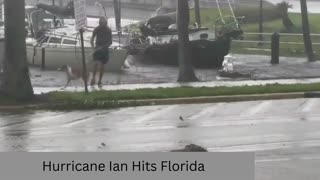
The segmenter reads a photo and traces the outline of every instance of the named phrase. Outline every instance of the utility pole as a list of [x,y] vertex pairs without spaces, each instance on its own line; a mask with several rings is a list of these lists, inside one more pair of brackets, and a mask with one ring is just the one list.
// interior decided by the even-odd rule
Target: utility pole
[[260,39],[259,45],[264,44],[262,43],[263,39],[263,34],[261,33],[265,32],[263,30],[263,20],[264,22],[263,15],[263,0],[260,0],[260,4],[259,15],[259,34],[260,32],[259,37],[259,41]]

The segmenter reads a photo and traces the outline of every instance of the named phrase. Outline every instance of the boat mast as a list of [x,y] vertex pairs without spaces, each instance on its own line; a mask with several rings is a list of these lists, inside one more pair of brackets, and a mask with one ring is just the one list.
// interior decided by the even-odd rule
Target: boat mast
[[114,11],[115,17],[116,29],[118,32],[121,31],[121,4],[120,0],[113,0]]
[[[54,14],[53,19],[53,24],[55,28],[57,26],[56,21],[56,16]],[[52,6],[55,6],[55,0],[52,0]]]
[[200,7],[199,0],[194,0],[195,15],[196,25],[197,23],[197,28],[200,28],[201,26],[201,22]]
[[118,37],[119,41],[118,43],[119,45],[119,49],[120,47],[120,43],[121,39],[120,35],[122,34],[121,27],[121,1],[119,0],[113,0],[114,11],[115,17],[116,29],[118,33]]

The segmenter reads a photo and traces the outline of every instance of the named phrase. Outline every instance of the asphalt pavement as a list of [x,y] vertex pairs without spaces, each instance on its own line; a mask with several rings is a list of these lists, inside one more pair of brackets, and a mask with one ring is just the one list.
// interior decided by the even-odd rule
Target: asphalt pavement
[[[238,81],[234,83],[246,80],[257,81],[284,79],[297,79],[320,78],[320,61],[310,63],[304,58],[300,58],[280,57],[280,65],[270,65],[270,56],[256,55],[244,55],[236,54],[232,56],[235,58],[234,63],[234,71],[244,74],[250,74],[252,77],[224,78],[218,77],[218,73],[222,68],[195,69],[195,73],[200,80],[206,84],[214,83],[218,83],[225,81]],[[110,85],[121,85],[124,87],[129,84],[148,84],[171,83],[176,83],[178,75],[178,67],[162,65],[143,61],[138,57],[129,56],[128,60],[131,64],[130,69],[126,69],[120,72],[106,72],[103,78],[103,85],[109,86]],[[66,83],[66,76],[64,72],[53,70],[42,71],[39,67],[34,67],[30,69],[33,87],[41,87],[62,88]],[[81,82],[75,82],[74,85],[79,87],[84,84]]]
[[316,180],[320,178],[319,166],[320,162],[320,99],[296,99],[290,100],[256,101],[228,103],[160,106],[154,106],[98,111],[87,111],[59,112],[38,111],[1,113],[0,118],[0,151],[55,152],[71,152],[75,151],[94,152],[167,152],[174,149],[179,149],[191,143],[205,147],[211,152],[221,151],[223,152],[252,151],[256,152],[256,172],[257,180],[299,180],[303,179]]

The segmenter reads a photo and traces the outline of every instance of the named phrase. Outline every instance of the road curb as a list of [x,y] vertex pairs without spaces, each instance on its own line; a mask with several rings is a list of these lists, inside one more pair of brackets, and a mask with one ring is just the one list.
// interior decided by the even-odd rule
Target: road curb
[[[247,101],[270,100],[292,99],[309,98],[320,98],[320,92],[298,92],[294,93],[280,93],[266,94],[244,95],[220,96],[212,96],[196,97],[180,98],[158,99],[154,99],[132,100],[120,100],[116,102],[119,104],[119,107],[130,107],[139,106],[162,105],[186,104],[203,104],[207,103],[238,102]],[[62,103],[60,104],[38,104],[22,105],[4,106],[0,106],[0,111],[7,111],[28,110],[33,110],[56,109],[60,107],[66,106],[66,104]],[[94,108],[94,106],[89,109],[91,109],[104,109],[98,106]],[[79,108],[75,108],[74,110],[81,109]]]
[[12,105],[4,106],[0,106],[0,111],[14,111],[23,110],[38,109],[46,109],[43,107],[47,107],[47,104],[41,104],[37,105],[34,104],[30,105]]
[[320,98],[320,92],[306,92],[305,94],[305,98]]
[[136,102],[137,104],[152,105],[161,105],[182,104],[193,104],[212,103],[227,102],[231,102],[252,101],[264,100],[285,99],[292,99],[305,98],[305,93],[301,92],[302,93],[282,93],[268,94],[246,95],[223,96],[217,96],[201,97],[181,98],[159,99],[136,100],[128,101],[119,101],[122,102]]

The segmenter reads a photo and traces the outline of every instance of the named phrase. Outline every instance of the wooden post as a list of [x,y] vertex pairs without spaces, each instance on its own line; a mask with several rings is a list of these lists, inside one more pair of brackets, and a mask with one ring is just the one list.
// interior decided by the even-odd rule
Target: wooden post
[[84,44],[83,31],[85,30],[81,29],[80,32],[81,43],[82,55],[83,71],[83,76],[85,88],[85,93],[88,94],[88,88],[87,83],[88,79],[87,74],[86,62],[85,53]]
[[279,64],[279,52],[280,44],[279,39],[280,41],[280,37],[279,33],[275,33],[277,32],[273,33],[271,40],[271,64]]
[[45,56],[46,52],[45,54],[45,48],[42,48],[42,57],[41,61],[42,59],[41,68],[43,70],[45,70],[45,65],[46,67],[45,63],[46,65],[45,60],[46,54]]

